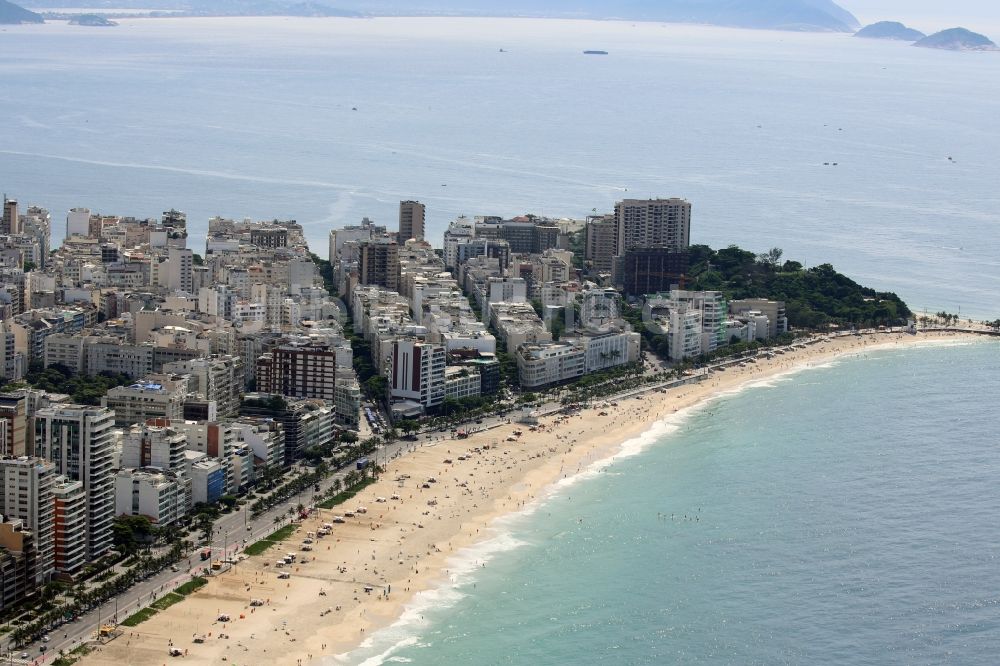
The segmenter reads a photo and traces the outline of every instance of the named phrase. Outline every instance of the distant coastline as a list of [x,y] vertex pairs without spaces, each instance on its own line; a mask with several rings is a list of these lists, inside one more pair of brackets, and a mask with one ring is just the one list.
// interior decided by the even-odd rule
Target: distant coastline
[[[332,0],[325,2],[310,0],[188,0],[171,2],[159,3],[165,9],[178,9],[191,16],[308,16],[313,17],[446,16],[603,19],[658,22],[697,23],[756,29],[826,32],[852,32],[860,26],[855,16],[832,0],[783,0],[777,7],[754,0],[641,0],[623,5],[612,0],[586,0],[567,7],[560,3],[550,5],[532,0],[480,1],[471,8],[468,3],[455,0],[424,2],[417,0]],[[48,8],[58,11],[64,3],[54,0],[34,0],[41,12]],[[140,0],[122,0],[113,5],[127,9],[147,9]],[[105,7],[97,0],[81,0],[77,5],[100,13]]]

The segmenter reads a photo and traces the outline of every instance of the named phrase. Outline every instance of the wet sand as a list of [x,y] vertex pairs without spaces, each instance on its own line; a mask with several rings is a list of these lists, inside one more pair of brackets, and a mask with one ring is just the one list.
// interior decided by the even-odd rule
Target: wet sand
[[[293,536],[261,556],[245,559],[179,604],[166,610],[78,662],[83,666],[102,664],[162,665],[174,659],[167,653],[172,646],[188,653],[176,661],[187,664],[317,664],[321,657],[349,652],[377,630],[396,622],[415,593],[438,586],[448,575],[448,559],[459,550],[489,537],[492,520],[520,509],[554,483],[618,452],[622,443],[646,431],[652,423],[738,387],[798,368],[823,364],[838,356],[909,344],[972,338],[949,333],[931,333],[918,335],[886,334],[837,338],[712,374],[700,383],[618,400],[616,407],[603,400],[577,414],[544,417],[534,432],[527,425],[509,424],[459,440],[445,440],[424,445],[388,463],[385,474],[346,505],[319,512],[302,523]],[[356,514],[333,526],[332,535],[314,539],[312,552],[301,551],[306,535],[350,510]],[[301,560],[290,567],[275,569],[277,557],[294,550]],[[251,599],[261,599],[263,606],[251,607]],[[280,571],[290,572],[287,580],[277,578]],[[217,620],[222,613],[230,616],[228,623]]]

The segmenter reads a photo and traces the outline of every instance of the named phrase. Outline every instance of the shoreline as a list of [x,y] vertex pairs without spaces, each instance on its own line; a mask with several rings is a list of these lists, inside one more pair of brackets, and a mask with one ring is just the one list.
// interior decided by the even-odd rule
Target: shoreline
[[[400,645],[387,632],[421,622],[418,611],[459,585],[460,576],[486,563],[495,553],[516,548],[497,523],[537,510],[546,499],[624,456],[636,455],[699,408],[760,382],[818,367],[835,359],[881,349],[975,341],[976,335],[940,332],[915,335],[882,333],[829,339],[784,354],[714,373],[702,382],[619,400],[597,400],[598,405],[569,416],[544,416],[536,433],[516,423],[472,435],[466,440],[434,441],[389,462],[385,475],[346,505],[322,511],[300,524],[296,534],[263,555],[247,559],[194,594],[82,659],[79,664],[161,664],[167,660],[168,642],[188,652],[183,663],[250,664],[265,658],[282,665],[357,663],[356,650],[377,647],[385,658]],[[277,580],[273,564],[279,554],[296,549],[308,532],[357,506],[365,506],[368,512],[344,519],[326,539],[316,539],[315,551],[299,553],[312,561],[292,565],[290,580]],[[516,429],[524,433],[519,442],[506,441]],[[251,598],[267,599],[263,607],[250,607]],[[216,620],[221,612],[234,618],[226,624]],[[194,635],[205,635],[204,643],[193,643]],[[464,562],[464,571],[451,572]]]

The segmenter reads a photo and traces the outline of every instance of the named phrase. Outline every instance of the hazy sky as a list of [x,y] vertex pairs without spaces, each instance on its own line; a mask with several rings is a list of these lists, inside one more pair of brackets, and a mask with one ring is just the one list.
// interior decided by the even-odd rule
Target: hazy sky
[[974,31],[985,33],[1000,43],[1000,1],[996,0],[839,0],[839,4],[854,13],[862,23],[869,23],[878,20],[900,20],[927,33],[949,27],[962,26]]

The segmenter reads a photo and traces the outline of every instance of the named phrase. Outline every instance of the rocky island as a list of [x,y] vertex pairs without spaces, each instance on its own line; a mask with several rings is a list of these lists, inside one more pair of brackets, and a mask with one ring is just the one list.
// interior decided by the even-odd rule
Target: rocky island
[[997,45],[985,36],[959,27],[941,31],[919,40],[913,45],[920,47],[959,51],[993,51],[998,50]]
[[118,23],[100,15],[94,14],[83,14],[73,18],[69,22],[68,24],[91,27],[113,27],[118,25]]
[[5,0],[0,0],[0,24],[14,24],[37,23],[43,23],[44,21],[41,15],[37,14]]
[[894,40],[914,42],[927,36],[924,33],[906,26],[902,23],[893,21],[882,21],[867,26],[855,33],[855,37],[874,39]]

